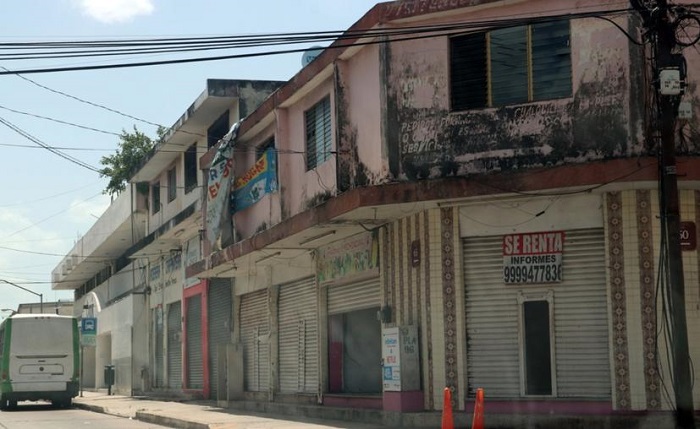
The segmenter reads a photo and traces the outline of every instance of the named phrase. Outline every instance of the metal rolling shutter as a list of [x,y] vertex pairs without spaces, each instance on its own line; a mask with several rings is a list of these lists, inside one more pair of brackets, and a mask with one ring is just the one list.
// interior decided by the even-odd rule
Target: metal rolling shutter
[[192,389],[202,389],[204,384],[203,369],[202,330],[201,295],[195,295],[187,299],[186,331],[187,369],[187,388]]
[[217,350],[219,345],[227,344],[231,342],[231,313],[232,309],[231,288],[231,281],[228,279],[219,279],[213,278],[209,286],[208,309],[209,342],[208,346],[209,352],[209,361],[211,398],[216,400],[218,392],[218,355]]
[[178,389],[182,388],[182,373],[181,324],[182,313],[181,310],[181,301],[169,304],[167,316],[167,326],[168,338],[167,353],[168,363],[167,367],[168,379],[168,387]]
[[162,307],[158,307],[153,310],[154,317],[155,345],[155,349],[154,353],[155,357],[155,367],[156,371],[155,376],[155,387],[164,387],[165,368],[164,351],[165,344],[164,341],[164,329]]
[[518,313],[517,294],[521,291],[539,291],[552,289],[554,293],[554,334],[558,397],[575,397],[608,398],[611,393],[609,367],[604,240],[603,231],[599,229],[566,231],[563,262],[563,280],[560,284],[538,285],[504,285],[502,275],[502,236],[468,238],[464,240],[464,261],[466,290],[468,391],[472,396],[476,388],[481,387],[490,392],[491,397],[519,397],[520,362],[518,346]]
[[474,396],[476,388],[481,387],[489,393],[489,397],[498,398],[507,397],[511,398],[520,396],[519,370],[517,287],[506,288],[503,282],[502,236],[465,238],[463,248],[466,291],[467,335],[467,377],[469,394]]
[[329,286],[328,291],[328,314],[334,314],[343,313],[357,310],[381,306],[380,287],[379,278],[374,278],[355,283],[339,286]]
[[279,339],[280,391],[285,393],[308,392],[316,392],[318,387],[318,341],[317,296],[314,276],[293,283],[281,286],[279,298]]
[[605,243],[602,229],[567,232],[564,250],[564,276],[560,294],[555,290],[554,308],[558,397],[576,397],[609,398],[611,394],[611,388],[609,364],[608,327],[605,260]]
[[269,364],[269,324],[267,290],[262,290],[241,296],[241,337],[244,348],[244,365],[245,377],[244,390],[249,391],[266,391],[268,387],[270,365]]

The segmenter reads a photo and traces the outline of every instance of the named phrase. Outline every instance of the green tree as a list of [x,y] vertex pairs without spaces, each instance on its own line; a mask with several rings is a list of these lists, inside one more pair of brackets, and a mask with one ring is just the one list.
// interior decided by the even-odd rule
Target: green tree
[[128,182],[138,169],[151,153],[157,142],[162,140],[167,130],[161,126],[157,131],[158,140],[152,139],[139,130],[134,126],[132,134],[123,129],[120,138],[119,146],[114,155],[103,156],[99,162],[104,166],[100,171],[100,176],[110,178],[104,192],[113,196],[125,190]]

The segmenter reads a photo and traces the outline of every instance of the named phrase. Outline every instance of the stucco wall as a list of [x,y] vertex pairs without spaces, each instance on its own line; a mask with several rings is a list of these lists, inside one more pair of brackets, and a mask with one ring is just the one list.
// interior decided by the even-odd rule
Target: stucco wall
[[[306,150],[305,119],[304,112],[328,95],[330,95],[331,109],[332,114],[336,101],[334,95],[332,79],[328,78],[292,106],[286,109],[281,114],[286,116],[285,123],[286,132],[280,135],[279,147],[289,151],[289,153],[280,157],[278,161],[278,176],[281,190],[282,218],[286,219],[326,200],[336,193],[336,157],[333,155],[326,161],[313,170],[306,171]],[[335,118],[331,113],[331,129],[336,129]],[[336,150],[336,138],[332,136],[331,150]]]
[[[630,45],[627,38],[610,23],[595,19],[571,20],[571,46],[573,97],[541,102],[471,110],[464,112],[451,112],[449,105],[449,39],[444,36],[391,44],[385,58],[388,80],[387,122],[389,146],[398,148],[392,156],[398,160],[397,173],[404,180],[480,173],[583,162],[600,159],[634,156],[642,152],[642,143],[630,137],[629,121],[630,113]],[[543,8],[556,9],[553,2],[527,2],[497,9],[500,16],[527,14]],[[634,82],[634,96],[641,97],[643,93],[640,82]],[[486,19],[493,10],[478,14],[478,19]],[[618,21],[624,28],[628,23],[621,17]]]
[[382,96],[380,77],[379,48],[376,44],[365,47],[349,59],[336,62],[335,83],[338,148],[338,187],[341,192],[356,187],[381,183],[385,181],[388,174],[388,165],[381,141]]

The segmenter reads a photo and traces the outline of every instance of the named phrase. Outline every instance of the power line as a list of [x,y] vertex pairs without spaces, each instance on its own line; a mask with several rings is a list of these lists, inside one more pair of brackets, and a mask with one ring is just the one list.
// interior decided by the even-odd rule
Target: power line
[[[2,240],[12,237],[28,229],[32,228],[65,212],[71,209],[73,207],[69,207],[65,209],[55,213],[36,222],[23,228],[12,233],[6,236],[2,237]],[[102,192],[94,195],[78,203],[77,205],[83,204],[103,194]],[[8,250],[14,250],[21,251],[16,249],[5,249]],[[32,253],[31,251],[26,253]]]
[[47,150],[75,164],[92,171],[99,173],[100,169],[92,166],[78,159],[64,153],[43,142],[22,129],[1,117],[0,118],[0,123],[6,126],[17,133]]
[[131,115],[95,102],[90,101],[49,87],[39,83],[18,73],[12,72],[4,66],[0,66],[0,68],[6,72],[11,72],[5,74],[13,74],[20,78],[40,88],[59,95],[72,99],[81,103],[96,107],[139,122],[158,127],[169,128],[159,124]]
[[[347,31],[337,38],[335,43],[325,49],[341,49],[356,46],[390,43],[428,38],[451,34],[461,31],[482,31],[493,27],[501,28],[569,19],[598,18],[630,11],[629,8],[610,10],[599,10],[592,12],[586,12],[541,16],[525,18],[476,21],[460,24],[422,26],[393,29],[374,29]],[[173,64],[179,64],[247,58],[305,52],[309,48],[297,48],[272,51],[253,52],[238,54],[204,57],[195,57],[155,61],[121,63],[97,65],[60,67],[3,71],[0,75],[96,70],[126,68]],[[383,37],[398,36],[396,39],[382,40]],[[337,41],[351,40],[351,43],[337,43]],[[311,36],[307,41],[315,41]],[[287,45],[291,43],[286,42],[281,44]]]
[[120,134],[113,132],[99,129],[66,121],[61,120],[49,117],[27,112],[21,111],[4,106],[0,105],[0,109],[2,109],[14,113],[50,121],[83,129],[111,135],[120,136]]
[[[93,186],[93,182],[89,184],[67,191],[45,197],[42,197],[25,202],[15,203],[0,205],[0,208],[5,208],[9,207],[29,204],[44,201],[61,196],[74,192]],[[38,147],[32,146],[27,146],[32,148],[36,148]]]

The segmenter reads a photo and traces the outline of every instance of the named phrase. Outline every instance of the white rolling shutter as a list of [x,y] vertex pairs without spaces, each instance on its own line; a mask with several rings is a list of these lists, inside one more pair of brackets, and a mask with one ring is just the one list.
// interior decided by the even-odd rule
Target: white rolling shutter
[[209,373],[210,395],[211,399],[218,399],[218,381],[219,373],[218,368],[219,364],[218,359],[218,346],[231,343],[231,314],[232,310],[231,283],[230,279],[224,278],[212,278],[209,286],[208,305],[208,331]]
[[279,304],[279,350],[280,392],[285,393],[316,393],[318,385],[318,339],[317,296],[314,276],[280,287]]
[[270,369],[269,358],[269,341],[270,337],[267,290],[262,290],[241,296],[241,338],[244,348],[244,369],[245,373],[244,386],[245,391],[267,391],[269,384],[269,373]]
[[380,281],[378,277],[356,283],[352,283],[340,286],[328,286],[328,314],[346,313],[351,311],[381,306],[380,287]]
[[181,318],[182,313],[181,308],[181,302],[178,301],[168,306],[167,315],[167,327],[168,337],[167,352],[168,364],[167,368],[168,380],[168,387],[178,389],[182,387],[182,367]]
[[154,316],[155,346],[155,387],[159,388],[164,387],[165,367],[164,351],[165,347],[164,338],[164,330],[163,311],[162,307],[156,307],[153,311]]
[[564,251],[564,280],[559,288],[555,289],[554,311],[558,393],[558,397],[576,397],[607,398],[611,397],[611,388],[609,364],[608,329],[608,314],[607,309],[604,235],[602,229],[568,231]]
[[554,284],[504,285],[503,277],[502,236],[468,238],[463,241],[466,296],[468,390],[471,396],[477,387],[483,387],[493,398],[511,398],[520,396],[519,326],[517,297],[520,292],[554,291],[554,332],[557,397],[609,398],[611,394],[609,366],[604,236],[602,228],[566,231],[563,260],[563,282]]
[[518,337],[518,310],[516,297],[517,289],[512,286],[505,287],[503,280],[502,236],[468,238],[464,240],[464,261],[466,292],[467,334],[467,378],[469,395],[474,395],[477,388],[482,387],[494,398],[511,398],[520,396],[520,379]]
[[186,325],[187,333],[186,337],[187,347],[187,389],[202,389],[204,384],[202,333],[202,320],[201,295],[195,295],[187,299],[187,310]]

